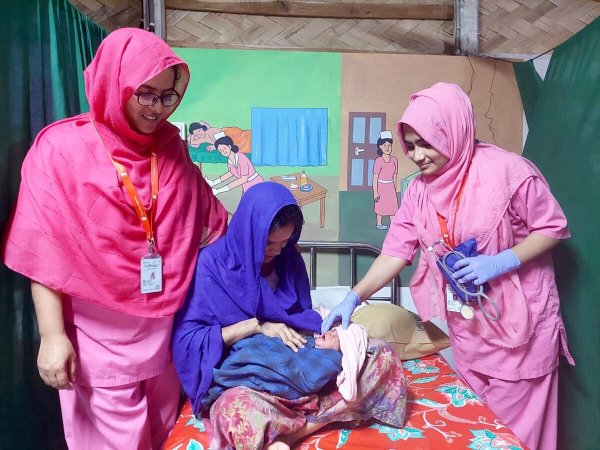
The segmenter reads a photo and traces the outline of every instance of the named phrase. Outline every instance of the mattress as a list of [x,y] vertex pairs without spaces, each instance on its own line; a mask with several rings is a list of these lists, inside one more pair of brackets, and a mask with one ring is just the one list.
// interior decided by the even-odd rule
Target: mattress
[[[464,383],[439,354],[403,361],[403,367],[408,386],[408,397],[405,427],[399,429],[376,423],[367,423],[357,428],[347,428],[340,424],[322,429],[305,438],[293,448],[300,450],[359,450],[426,449],[437,450],[446,448],[491,450],[498,449],[518,450],[527,448]],[[196,419],[192,413],[190,404],[186,401],[163,450],[207,450],[209,441],[208,430],[210,425],[206,420]]]

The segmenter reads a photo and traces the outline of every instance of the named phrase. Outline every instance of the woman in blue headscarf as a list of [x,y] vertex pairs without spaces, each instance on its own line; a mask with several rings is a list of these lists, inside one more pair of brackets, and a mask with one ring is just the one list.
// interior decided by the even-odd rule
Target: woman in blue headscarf
[[366,359],[358,380],[359,398],[353,402],[346,402],[336,388],[335,378],[317,393],[290,400],[243,386],[228,389],[211,405],[206,402],[208,392],[213,382],[213,369],[218,369],[236,342],[257,334],[280,338],[293,352],[302,349],[307,341],[305,336],[320,332],[322,319],[312,308],[308,276],[302,258],[296,249],[303,222],[302,213],[290,191],[277,183],[265,182],[250,188],[242,198],[229,226],[227,234],[201,252],[198,258],[195,279],[185,305],[176,318],[173,339],[174,360],[184,389],[196,415],[209,415],[214,429],[210,448],[286,449],[299,439],[332,422],[358,422],[373,418],[396,427],[403,426],[406,398],[406,388],[399,359],[386,342],[370,339]]

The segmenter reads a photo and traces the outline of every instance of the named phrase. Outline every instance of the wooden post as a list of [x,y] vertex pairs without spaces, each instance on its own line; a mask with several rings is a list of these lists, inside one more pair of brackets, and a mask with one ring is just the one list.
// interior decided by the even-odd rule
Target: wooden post
[[156,34],[164,40],[166,40],[166,23],[165,8],[165,4],[164,0],[153,0],[153,11],[154,33]]
[[151,31],[150,29],[151,15],[151,8],[149,4],[149,0],[143,0],[142,2],[142,6],[143,28],[147,31]]
[[144,27],[145,30],[153,32],[164,40],[166,40],[166,21],[164,0],[143,0],[142,4]]
[[462,55],[478,55],[478,40],[479,36],[478,27],[478,0],[455,0],[455,35],[456,53]]

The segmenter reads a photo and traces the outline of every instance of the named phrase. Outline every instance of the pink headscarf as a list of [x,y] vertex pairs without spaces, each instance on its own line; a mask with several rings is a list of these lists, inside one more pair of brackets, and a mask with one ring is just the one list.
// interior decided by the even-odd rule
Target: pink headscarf
[[[140,29],[124,28],[115,31],[105,38],[85,72],[86,92],[91,112],[53,123],[39,133],[24,162],[19,199],[6,238],[3,258],[8,267],[53,289],[116,310],[137,316],[156,317],[172,315],[183,303],[192,277],[199,248],[216,239],[226,228],[227,213],[215,197],[190,158],[177,128],[165,121],[150,135],[140,135],[130,127],[125,116],[125,105],[139,86],[168,68],[178,66],[175,89],[183,96],[189,80],[188,66],[156,35]],[[163,258],[163,293],[140,295],[140,259],[147,251],[146,237],[127,192],[110,159],[109,154],[126,168],[140,196],[148,208],[150,199],[150,145],[155,147],[158,157],[159,189],[155,227],[156,248]],[[91,119],[105,144],[100,141]]]
[[361,370],[366,358],[368,343],[368,333],[364,326],[352,322],[346,330],[341,325],[335,328],[338,334],[342,356],[342,370],[337,377],[336,382],[339,392],[346,401],[356,401],[358,394],[358,378]]
[[[524,158],[495,146],[477,142],[475,138],[476,121],[470,100],[458,85],[446,83],[438,83],[413,95],[407,108],[397,126],[398,137],[406,155],[407,151],[401,124],[409,125],[438,151],[449,159],[442,171],[433,175],[425,175],[415,178],[409,189],[414,189],[417,200],[414,221],[422,250],[419,264],[410,284],[412,296],[424,321],[437,316],[446,319],[445,297],[443,277],[436,265],[434,256],[425,249],[442,236],[437,213],[446,218],[449,230],[455,229],[454,241],[458,244],[472,238],[477,239],[478,253],[493,255],[514,245],[512,229],[507,211],[511,198],[521,184],[531,177],[544,178],[534,165]],[[501,310],[501,318],[496,322],[490,321],[476,307],[476,319],[465,322],[465,327],[474,327],[488,342],[510,348],[522,345],[528,341],[533,331],[531,324],[531,313],[516,272],[512,272],[489,282],[490,288],[488,295],[496,301]],[[455,226],[454,215],[460,186],[468,172],[468,177],[465,184]]]

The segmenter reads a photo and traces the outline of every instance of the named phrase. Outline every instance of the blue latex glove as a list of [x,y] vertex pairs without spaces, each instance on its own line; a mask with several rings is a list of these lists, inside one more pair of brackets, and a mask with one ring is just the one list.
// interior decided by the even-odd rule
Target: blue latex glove
[[354,310],[362,301],[360,297],[353,291],[349,291],[344,300],[334,307],[323,321],[321,328],[321,334],[329,331],[336,319],[341,318],[343,328],[347,329],[350,323],[351,316]]
[[452,276],[461,283],[473,281],[475,285],[480,285],[501,275],[519,268],[521,263],[517,256],[511,249],[507,249],[494,256],[482,255],[460,259],[454,264],[453,269],[455,271]]

